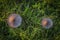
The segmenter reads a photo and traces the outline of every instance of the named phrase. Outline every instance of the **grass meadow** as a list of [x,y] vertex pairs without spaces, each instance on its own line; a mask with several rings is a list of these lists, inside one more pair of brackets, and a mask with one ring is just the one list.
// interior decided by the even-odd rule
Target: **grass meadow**
[[[0,0],[0,40],[60,40],[60,0]],[[19,14],[22,18],[22,22],[20,26],[17,28],[12,28],[7,24],[7,20],[6,20],[10,14],[14,14],[13,13]],[[41,26],[41,22],[42,18],[48,18],[52,19],[53,23],[53,24],[52,28],[48,29],[46,29]]]

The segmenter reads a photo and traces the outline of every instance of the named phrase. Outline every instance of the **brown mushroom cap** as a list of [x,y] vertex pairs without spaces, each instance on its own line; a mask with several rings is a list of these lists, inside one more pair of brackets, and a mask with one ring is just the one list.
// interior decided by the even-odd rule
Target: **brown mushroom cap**
[[49,23],[48,22],[45,18],[43,21],[42,19],[42,25],[45,26]]
[[41,26],[47,29],[51,28],[53,24],[52,20],[49,18],[43,18],[41,24],[43,25]]
[[9,22],[11,27],[13,27],[13,23],[15,19],[15,16],[11,16],[8,18],[8,22]]
[[21,23],[22,19],[20,15],[16,14],[11,14],[8,18],[8,25],[11,27],[15,28],[19,26],[20,24],[21,26]]

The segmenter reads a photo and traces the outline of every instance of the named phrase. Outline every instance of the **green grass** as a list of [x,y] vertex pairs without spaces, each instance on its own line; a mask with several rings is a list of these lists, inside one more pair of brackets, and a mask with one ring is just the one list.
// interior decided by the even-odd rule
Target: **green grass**
[[[54,1],[50,0],[40,0],[42,1],[38,0],[0,0],[0,40],[60,40],[60,16],[59,18],[60,14],[60,1],[58,0],[52,0]],[[6,20],[10,14],[14,14],[13,13],[19,14],[21,16],[23,20],[22,19],[22,24],[17,28],[13,28],[9,27],[8,23],[7,25],[7,20]],[[51,18],[52,19],[54,24],[52,28],[48,29],[42,28],[41,23],[41,19],[44,18],[46,18],[44,17]]]

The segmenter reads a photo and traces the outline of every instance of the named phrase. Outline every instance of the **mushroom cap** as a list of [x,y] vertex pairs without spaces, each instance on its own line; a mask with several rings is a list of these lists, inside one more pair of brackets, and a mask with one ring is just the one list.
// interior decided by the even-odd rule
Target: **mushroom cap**
[[47,29],[51,28],[53,25],[53,23],[51,19],[49,18],[43,18],[42,21],[42,26]]
[[42,19],[42,24],[43,26],[47,26],[48,22],[45,18],[43,21]]
[[8,18],[8,25],[11,27],[15,28],[21,25],[22,19],[20,15],[16,14],[11,14]]

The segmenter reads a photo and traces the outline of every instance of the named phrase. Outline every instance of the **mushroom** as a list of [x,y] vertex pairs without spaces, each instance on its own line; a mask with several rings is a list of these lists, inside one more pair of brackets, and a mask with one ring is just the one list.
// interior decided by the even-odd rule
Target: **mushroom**
[[8,18],[8,25],[11,27],[15,28],[21,25],[22,19],[20,15],[16,14],[11,14]]
[[49,18],[43,18],[41,23],[44,28],[48,29],[52,27],[53,25],[53,23],[51,19]]

